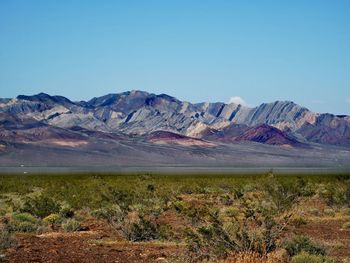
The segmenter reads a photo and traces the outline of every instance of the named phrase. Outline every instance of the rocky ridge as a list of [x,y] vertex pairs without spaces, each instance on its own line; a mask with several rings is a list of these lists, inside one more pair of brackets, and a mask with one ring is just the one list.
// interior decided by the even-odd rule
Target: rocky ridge
[[[141,91],[134,90],[117,94],[109,94],[86,101],[74,102],[62,96],[53,96],[43,93],[31,96],[21,95],[13,99],[0,99],[0,113],[3,117],[0,125],[0,129],[12,130],[7,124],[12,121],[16,130],[21,124],[21,120],[30,121],[48,129],[58,129],[64,133],[70,133],[73,128],[79,127],[88,131],[108,133],[121,133],[133,136],[142,136],[160,131],[168,132],[197,139],[225,143],[234,143],[241,140],[278,145],[286,144],[295,147],[302,145],[299,143],[314,143],[350,146],[350,117],[315,113],[290,101],[278,101],[271,103],[265,103],[253,108],[246,107],[239,104],[211,103],[207,102],[194,104],[189,102],[181,101],[171,96],[164,94],[157,95]],[[3,139],[7,136],[3,130],[0,135]],[[268,132],[274,139],[265,137]],[[257,132],[263,136],[251,136]]]

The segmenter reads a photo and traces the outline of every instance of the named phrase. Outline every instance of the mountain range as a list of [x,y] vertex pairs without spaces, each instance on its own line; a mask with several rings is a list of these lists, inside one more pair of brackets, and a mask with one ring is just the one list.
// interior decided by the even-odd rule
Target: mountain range
[[11,99],[0,99],[0,166],[17,166],[22,164],[40,166],[62,166],[165,165],[230,166],[260,166],[279,167],[286,166],[307,167],[346,167],[350,162],[350,116],[315,113],[290,101],[278,101],[271,103],[265,103],[251,108],[239,104],[218,102],[190,103],[165,94],[156,95],[142,91],[135,90],[116,94],[110,94],[85,101],[72,101],[62,96],[53,96],[43,93],[31,96],[20,95]]

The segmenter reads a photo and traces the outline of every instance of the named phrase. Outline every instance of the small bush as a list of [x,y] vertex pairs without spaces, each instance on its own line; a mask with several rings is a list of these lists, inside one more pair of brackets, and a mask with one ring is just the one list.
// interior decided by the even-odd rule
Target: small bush
[[81,229],[81,225],[80,224],[77,220],[73,219],[69,219],[64,223],[62,225],[63,229],[67,232],[71,232],[78,231]]
[[315,208],[311,208],[310,210],[309,208],[309,213],[314,216],[320,216],[321,214],[319,209]]
[[38,220],[35,217],[28,213],[16,213],[12,215],[12,217],[15,221],[24,222],[37,223]]
[[306,252],[301,252],[301,253],[297,255],[292,257],[291,262],[292,263],[336,263],[337,261],[328,257],[323,256],[319,255],[313,255]]
[[321,257],[320,256],[312,255],[309,254],[305,252],[303,252],[293,257],[292,258],[291,263],[323,263],[323,261]]
[[175,201],[173,204],[174,207],[176,211],[180,213],[184,211],[186,207],[186,205],[183,201],[177,200],[179,201]]
[[127,211],[129,208],[129,206],[133,204],[134,200],[134,193],[130,191],[117,189],[110,187],[107,192],[102,194],[102,201],[104,202],[118,204],[123,211]]
[[337,206],[341,205],[348,204],[347,196],[347,192],[348,190],[350,194],[350,188],[348,189],[345,188],[345,185],[340,186],[340,185],[335,186],[334,184],[328,184],[320,187],[319,191],[319,195],[324,198],[324,199],[329,206],[333,206],[337,205]]
[[342,210],[342,214],[346,216],[350,216],[350,208],[345,208]]
[[35,232],[39,226],[40,225],[40,221],[30,214],[28,213],[17,213],[13,214],[11,219],[9,223],[9,228],[10,226],[11,231],[18,232]]
[[172,231],[172,227],[170,225],[166,224],[162,225],[160,225],[158,229],[159,237],[159,239],[163,240],[167,240],[172,237],[174,236],[174,232]]
[[147,187],[147,190],[150,192],[154,192],[155,190],[155,186],[153,184],[149,184]]
[[40,225],[36,230],[36,234],[40,235],[44,233],[46,233],[52,231],[52,230],[49,226],[45,225]]
[[67,218],[72,218],[74,215],[74,210],[68,205],[63,205],[60,210],[59,213],[62,217]]
[[229,217],[235,217],[239,216],[240,212],[239,208],[231,207],[227,209],[226,208],[225,214]]
[[238,253],[233,257],[229,257],[228,260],[228,262],[247,263],[270,263],[274,262],[275,263],[280,261],[269,261],[263,256],[258,253],[250,251],[244,251]]
[[335,211],[332,209],[325,209],[324,212],[325,215],[328,216],[334,217],[335,215]]
[[93,215],[99,218],[105,219],[109,222],[121,222],[125,215],[119,205],[114,204],[112,205],[101,207],[101,208],[94,211],[93,210]]
[[1,251],[14,246],[16,245],[16,241],[15,240],[6,227],[2,225],[0,225],[0,253]]
[[38,226],[30,222],[21,222],[16,225],[16,231],[20,232],[24,232],[28,233],[35,232],[37,230]]
[[278,182],[274,176],[272,175],[273,176],[269,176],[265,183],[264,187],[266,192],[269,194],[273,202],[276,207],[277,211],[281,212],[286,210],[288,209],[293,205],[297,198],[299,194],[290,187],[289,187]]
[[347,222],[343,224],[342,228],[345,229],[350,229],[350,222]]
[[49,215],[43,219],[43,222],[47,224],[52,225],[57,224],[61,218],[59,214],[51,214]]
[[291,222],[294,226],[299,227],[302,225],[308,224],[307,223],[307,222],[304,217],[300,216],[296,216],[292,218],[291,221]]
[[159,236],[159,230],[157,225],[150,221],[142,217],[137,223],[132,223],[127,231],[127,238],[131,241],[148,241],[157,239]]
[[220,198],[221,203],[226,206],[229,206],[233,204],[233,199],[228,195],[222,195]]
[[60,209],[60,205],[56,201],[49,197],[44,195],[42,195],[32,198],[28,198],[25,202],[22,209],[22,212],[26,212],[31,213],[41,218],[43,218],[51,214],[55,213],[59,213]]
[[300,235],[302,236],[295,236],[293,240],[290,241],[285,244],[285,248],[289,254],[290,256],[294,256],[302,252],[306,252],[313,255],[325,255],[325,249],[322,245],[317,244],[308,237],[304,236]]

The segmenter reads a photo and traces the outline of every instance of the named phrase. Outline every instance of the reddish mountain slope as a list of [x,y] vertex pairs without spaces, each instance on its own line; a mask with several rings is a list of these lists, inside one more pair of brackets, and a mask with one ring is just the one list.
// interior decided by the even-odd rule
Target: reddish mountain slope
[[267,144],[274,145],[278,145],[298,147],[303,146],[303,144],[299,142],[294,138],[290,136],[284,132],[274,127],[270,126],[266,124],[262,124],[251,128],[246,131],[241,135],[235,138],[235,141],[250,141]]

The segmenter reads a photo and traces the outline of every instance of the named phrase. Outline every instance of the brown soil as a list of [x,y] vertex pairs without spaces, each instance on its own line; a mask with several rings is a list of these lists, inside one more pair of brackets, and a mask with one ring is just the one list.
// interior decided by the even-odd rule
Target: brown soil
[[[18,263],[25,262],[138,262],[166,262],[166,259],[173,258],[178,258],[184,255],[186,250],[184,246],[173,243],[165,242],[152,242],[136,243],[128,242],[112,227],[107,222],[90,217],[87,217],[83,225],[84,231],[69,233],[59,231],[51,232],[40,235],[21,234],[17,235],[18,247],[7,250],[7,257],[9,261]],[[350,219],[346,217],[322,218],[313,217],[306,225],[302,225],[298,227],[294,227],[285,233],[289,236],[292,232],[309,236],[317,241],[325,244],[329,255],[342,258],[350,258],[350,229],[342,229],[342,225]],[[185,218],[172,211],[167,211],[157,218],[157,223],[170,226],[174,237],[181,242],[181,238],[176,234],[181,232],[184,226],[189,224]],[[189,200],[184,195],[182,199],[190,202],[188,203],[199,205],[203,202],[202,198],[193,198]],[[321,208],[319,203],[313,205]]]
[[340,219],[324,219],[317,221],[312,221],[300,227],[296,231],[297,233],[309,236],[313,238],[318,241],[322,241],[328,249],[328,253],[330,256],[350,258],[350,229],[342,229],[342,225],[348,220]]
[[8,262],[20,263],[23,262],[58,262],[62,263],[67,262],[148,262],[161,262],[170,257],[177,257],[181,255],[184,247],[171,243],[154,243],[150,242],[144,243],[132,243],[121,240],[120,236],[111,228],[103,222],[95,221],[90,220],[85,227],[91,230],[70,233],[60,232],[53,232],[40,235],[35,235],[21,234],[17,235],[18,247],[7,250],[7,256]]

